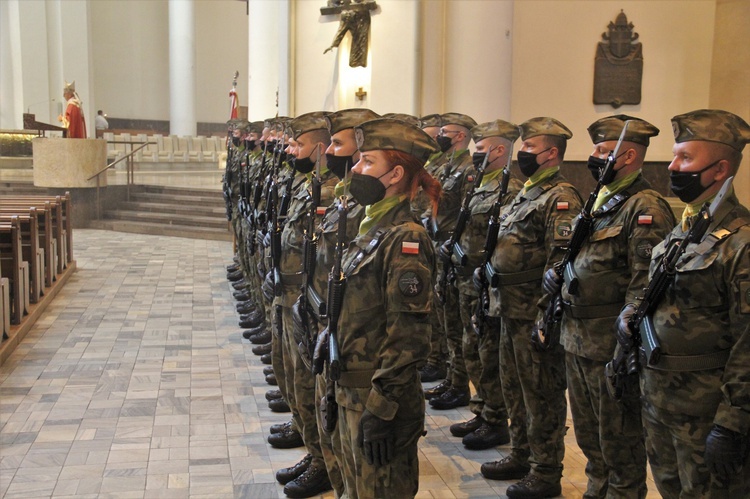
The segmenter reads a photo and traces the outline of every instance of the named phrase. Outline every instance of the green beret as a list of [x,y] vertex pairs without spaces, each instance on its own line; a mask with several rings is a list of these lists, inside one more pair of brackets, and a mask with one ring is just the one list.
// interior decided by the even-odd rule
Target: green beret
[[441,114],[442,126],[452,124],[464,127],[470,130],[472,128],[477,125],[476,121],[472,118],[467,115],[459,113],[449,113]]
[[342,110],[328,114],[325,118],[328,130],[332,136],[342,130],[353,128],[361,123],[379,118],[378,114],[368,109],[362,108],[355,108]]
[[644,120],[626,115],[616,115],[599,119],[590,125],[587,130],[594,144],[596,144],[607,141],[618,140],[621,134],[626,121],[630,122],[623,140],[647,146],[649,146],[650,138],[656,136],[660,133],[658,128]]
[[328,131],[326,119],[325,118],[328,113],[321,111],[317,111],[304,114],[297,117],[290,121],[288,126],[292,131],[292,135],[295,140],[299,138],[303,134],[317,130],[323,130]]
[[415,116],[403,113],[387,113],[382,115],[382,118],[395,119],[405,122],[412,125],[419,126],[419,119]]
[[264,126],[264,122],[262,121],[254,121],[256,122],[251,122],[249,125],[249,132],[252,133],[256,133],[261,134],[263,130]]
[[701,109],[673,117],[672,124],[676,144],[688,141],[705,141],[718,142],[730,146],[741,153],[746,143],[750,142],[750,125],[740,117],[732,113],[721,110]]
[[435,152],[439,150],[436,142],[418,127],[396,119],[381,118],[363,123],[354,128],[357,145],[360,151],[364,152],[374,150],[397,150],[412,155],[425,162]]
[[501,137],[510,141],[511,143],[516,141],[520,135],[520,131],[517,125],[499,119],[490,122],[479,124],[472,128],[471,131],[472,137],[475,143],[490,137]]
[[571,131],[566,126],[556,119],[549,117],[538,117],[527,120],[520,125],[522,141],[540,135],[558,136],[569,140],[573,135]]
[[426,115],[420,118],[420,127],[424,129],[424,128],[429,127],[441,127],[443,124],[442,118],[440,114],[429,114],[431,115]]

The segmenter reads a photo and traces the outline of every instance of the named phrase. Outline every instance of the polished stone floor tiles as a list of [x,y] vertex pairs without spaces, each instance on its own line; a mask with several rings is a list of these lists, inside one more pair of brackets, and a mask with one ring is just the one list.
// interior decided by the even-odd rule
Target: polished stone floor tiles
[[[287,415],[269,412],[264,396],[267,389],[260,361],[251,353],[251,345],[241,339],[225,269],[232,256],[230,243],[77,229],[75,239],[78,269],[9,360],[0,369],[0,498],[52,497],[183,498],[218,497],[268,498],[285,497],[274,477],[276,470],[297,463],[304,451],[272,449],[265,441],[270,424],[286,421]],[[509,483],[485,480],[478,471],[483,462],[501,458],[509,450],[506,446],[484,451],[468,451],[448,431],[448,425],[473,417],[466,409],[427,412],[427,436],[420,441],[420,498],[502,498]],[[567,450],[563,486],[564,497],[580,497],[585,488],[584,461],[570,430],[566,438]]]

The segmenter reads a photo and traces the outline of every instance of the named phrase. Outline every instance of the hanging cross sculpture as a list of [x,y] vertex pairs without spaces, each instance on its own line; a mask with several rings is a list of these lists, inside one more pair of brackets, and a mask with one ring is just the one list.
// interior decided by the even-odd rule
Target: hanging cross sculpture
[[341,14],[340,24],[338,30],[330,47],[323,52],[326,53],[339,46],[347,32],[351,31],[352,40],[349,61],[349,67],[367,67],[368,41],[371,21],[369,12],[378,8],[375,0],[328,0],[327,5],[320,9],[322,15]]

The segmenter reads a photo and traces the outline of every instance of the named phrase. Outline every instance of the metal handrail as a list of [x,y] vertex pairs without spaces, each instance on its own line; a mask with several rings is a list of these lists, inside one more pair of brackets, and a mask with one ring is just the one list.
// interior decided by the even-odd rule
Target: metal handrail
[[[96,177],[96,216],[97,220],[101,219],[100,184],[100,175],[122,161],[126,161],[126,172],[127,176],[126,191],[126,199],[130,202],[130,186],[134,184],[134,173],[133,156],[139,151],[149,145],[156,143],[148,141],[144,142],[136,141],[108,141],[108,143],[115,143],[130,144],[131,152],[116,160],[109,164],[104,168],[87,179],[88,181]],[[133,144],[142,144],[137,148],[132,150]]]

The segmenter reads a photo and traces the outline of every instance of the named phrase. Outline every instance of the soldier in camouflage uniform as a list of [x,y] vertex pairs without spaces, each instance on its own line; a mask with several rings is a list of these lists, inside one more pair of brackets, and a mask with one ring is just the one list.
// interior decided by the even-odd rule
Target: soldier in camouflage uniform
[[[512,153],[512,145],[520,134],[517,126],[502,120],[496,120],[475,126],[470,130],[477,149],[473,156],[474,168],[480,168],[486,156],[489,155],[485,171],[469,205],[471,215],[466,228],[457,244],[466,255],[467,263],[462,266],[455,251],[451,254],[456,276],[456,285],[460,298],[460,312],[463,325],[463,354],[468,374],[478,393],[470,400],[470,409],[477,416],[466,422],[453,424],[449,429],[454,436],[463,437],[463,443],[468,449],[481,450],[508,443],[510,439],[508,431],[508,415],[502,393],[499,362],[499,328],[486,328],[482,336],[478,337],[470,320],[476,311],[479,294],[472,281],[472,272],[484,262],[484,249],[491,209],[498,201],[503,205],[513,199],[523,186],[519,179],[511,179],[506,192],[500,200],[502,175]],[[447,251],[447,243],[441,247],[441,255]]]
[[648,283],[648,271],[652,250],[674,226],[674,216],[667,202],[644,179],[641,171],[650,139],[659,133],[658,128],[643,120],[622,115],[599,119],[587,128],[595,147],[588,165],[597,180],[607,157],[614,150],[626,120],[631,120],[614,165],[614,178],[606,179],[593,208],[594,225],[587,240],[574,260],[564,272],[564,284],[553,268],[546,272],[544,282],[545,292],[557,294],[562,284],[563,313],[561,321],[561,340],[566,352],[566,374],[576,439],[588,461],[585,469],[589,482],[584,498],[644,498],[646,493],[646,456],[640,412],[639,392],[636,385],[618,401],[608,394],[605,365],[614,356],[616,341],[613,324],[623,305],[641,296]]
[[[421,215],[423,224],[427,227],[436,249],[449,239],[455,227],[463,198],[473,182],[474,169],[468,147],[471,140],[470,129],[477,124],[471,117],[458,113],[446,113],[441,115],[442,126],[437,141],[443,153],[444,162],[435,171],[438,180],[441,184],[443,192],[436,214],[433,220],[433,212],[430,208]],[[468,405],[470,400],[469,379],[463,355],[463,324],[461,319],[458,289],[454,286],[446,286],[445,290],[438,290],[443,296],[436,295],[435,307],[440,313],[438,317],[442,329],[441,333],[446,335],[451,362],[448,376],[445,382],[426,392],[431,406],[436,409],[444,410]],[[441,282],[444,265],[437,263],[436,282]]]
[[486,478],[506,480],[523,478],[506,490],[509,497],[552,497],[560,494],[566,415],[564,353],[561,344],[553,345],[544,352],[533,348],[530,338],[536,320],[541,314],[536,304],[542,299],[542,277],[545,271],[561,259],[571,236],[573,216],[580,211],[582,204],[578,193],[559,173],[568,140],[572,135],[568,128],[554,118],[534,118],[521,124],[522,145],[517,157],[520,170],[528,179],[515,199],[502,208],[498,240],[491,262],[499,282],[498,288],[491,288],[490,316],[501,318],[500,357],[502,388],[511,421],[511,454],[502,460],[483,464],[480,471]]
[[441,187],[423,170],[424,162],[437,147],[434,141],[417,128],[397,120],[380,119],[367,122],[354,128],[361,157],[354,169],[350,187],[351,193],[362,205],[367,205],[366,214],[353,241],[349,245],[343,260],[343,270],[347,278],[339,324],[338,341],[342,373],[336,387],[340,444],[337,454],[343,464],[346,498],[414,498],[419,487],[419,468],[417,443],[424,430],[424,403],[418,369],[425,362],[429,347],[429,314],[432,303],[431,273],[435,262],[432,244],[425,230],[411,214],[410,198],[421,186],[436,205]]
[[[447,374],[446,366],[449,360],[449,355],[447,341],[444,330],[441,325],[441,321],[437,315],[442,312],[440,308],[434,307],[430,317],[432,325],[430,354],[426,365],[420,370],[421,382],[431,382],[445,379]],[[421,117],[419,125],[423,131],[434,139],[439,135],[442,124],[442,118],[440,114],[432,114]],[[435,178],[440,165],[444,163],[446,155],[440,151],[437,151],[430,156],[424,168]],[[420,191],[412,202],[412,210],[418,217],[429,208],[429,200],[425,194]]]
[[[659,493],[666,498],[729,498],[750,497],[750,474],[748,470],[748,442],[750,430],[750,213],[731,190],[714,215],[703,242],[689,244],[677,263],[675,276],[650,318],[662,353],[657,362],[648,365],[642,356],[640,376],[647,455]],[[721,110],[698,110],[671,118],[675,137],[674,158],[669,167],[672,190],[687,204],[681,221],[653,251],[651,267],[652,273],[670,247],[684,239],[702,205],[711,201],[728,178],[736,173],[741,161],[743,148],[750,140],[750,126],[739,116]],[[618,340],[627,345],[631,338],[628,322],[636,306],[627,305],[618,319]]]
[[282,250],[280,266],[282,294],[274,300],[274,305],[280,305],[282,325],[282,345],[288,397],[287,401],[299,426],[305,446],[312,459],[304,473],[285,485],[284,492],[290,497],[309,497],[331,489],[321,448],[316,416],[315,377],[312,373],[309,358],[302,356],[299,345],[305,338],[296,337],[292,309],[299,297],[302,283],[305,232],[308,226],[311,198],[310,194],[312,173],[319,157],[322,181],[321,206],[328,206],[333,200],[333,188],[338,179],[325,167],[325,151],[330,142],[324,112],[314,112],[302,115],[292,120],[289,124],[296,146],[293,163],[298,176],[286,186],[293,186],[292,196],[281,237]]

